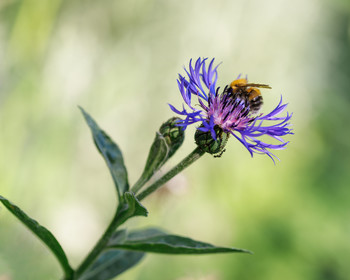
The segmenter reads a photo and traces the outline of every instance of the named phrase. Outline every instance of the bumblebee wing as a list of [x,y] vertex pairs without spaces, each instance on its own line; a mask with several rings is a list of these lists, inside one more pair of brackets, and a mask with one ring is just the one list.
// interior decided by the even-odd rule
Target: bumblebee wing
[[264,88],[271,89],[271,87],[269,85],[265,84],[247,83],[249,84],[244,85],[250,87]]

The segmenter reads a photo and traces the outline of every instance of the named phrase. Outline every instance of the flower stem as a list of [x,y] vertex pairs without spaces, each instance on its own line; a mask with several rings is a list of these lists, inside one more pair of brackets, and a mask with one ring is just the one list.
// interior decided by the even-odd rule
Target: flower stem
[[155,191],[168,181],[191,164],[202,156],[205,152],[200,149],[198,146],[194,151],[193,151],[185,158],[178,164],[169,171],[159,179],[142,192],[137,196],[138,200],[140,200],[140,201]]
[[144,185],[147,182],[143,177],[142,175],[131,189],[132,192],[136,194]]
[[96,259],[105,248],[113,233],[114,233],[118,226],[119,226],[126,220],[120,219],[119,215],[120,213],[118,208],[116,212],[116,213],[107,229],[99,240],[89,254],[76,270],[74,279],[79,279],[79,277]]
[[[122,210],[118,208],[115,215],[112,220],[110,224],[102,236],[96,244],[89,254],[77,269],[74,275],[74,279],[78,279],[89,267],[98,257],[105,248],[112,235],[118,227],[124,222],[126,217],[123,217]],[[168,181],[191,164],[198,159],[205,153],[198,147],[177,165],[168,172],[136,197],[141,200],[159,188]]]

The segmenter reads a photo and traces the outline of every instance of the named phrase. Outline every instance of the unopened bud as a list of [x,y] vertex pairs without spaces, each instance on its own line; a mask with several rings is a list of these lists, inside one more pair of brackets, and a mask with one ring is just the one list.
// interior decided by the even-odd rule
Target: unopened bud
[[160,133],[164,138],[169,148],[168,157],[169,158],[173,155],[182,144],[184,140],[184,131],[181,127],[176,125],[178,120],[180,120],[179,118],[173,117],[161,125],[160,129],[159,130]]
[[225,147],[228,139],[229,138],[229,134],[223,131],[219,126],[215,126],[214,128],[216,135],[216,140],[214,140],[212,136],[210,131],[205,132],[197,129],[195,135],[195,141],[198,146],[204,151],[217,157],[220,157],[223,152],[225,151]]
[[181,127],[177,126],[177,122],[178,118],[174,117],[162,124],[159,130],[156,134],[155,138],[150,149],[149,153],[144,170],[140,178],[135,184],[131,190],[135,193],[142,188],[147,181],[152,177],[154,173],[162,167],[166,162],[178,149],[182,144],[184,140],[184,132]]

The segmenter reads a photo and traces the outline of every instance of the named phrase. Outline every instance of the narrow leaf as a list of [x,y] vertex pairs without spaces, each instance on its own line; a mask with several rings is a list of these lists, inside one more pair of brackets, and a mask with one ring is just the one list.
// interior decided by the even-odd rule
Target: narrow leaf
[[[121,250],[109,250],[102,253],[97,260],[93,263],[91,267],[79,277],[79,280],[106,280],[111,279],[134,266],[146,255],[142,252],[136,252]],[[127,234],[125,230],[121,230],[115,235],[114,239],[121,241],[125,239]]]
[[115,142],[102,130],[100,128],[91,116],[80,107],[86,121],[91,130],[95,144],[101,154],[105,160],[112,176],[115,185],[118,193],[118,198],[122,199],[124,193],[129,190],[127,171],[124,162],[122,154],[119,148]]
[[73,271],[69,264],[68,260],[61,246],[52,233],[44,227],[40,225],[37,221],[33,220],[18,207],[5,198],[0,195],[0,200],[5,207],[33,232],[38,238],[44,242],[55,256],[59,262],[65,273],[66,277],[70,277]]
[[96,261],[78,280],[106,280],[111,279],[129,269],[139,263],[146,253],[140,252],[136,252],[121,250],[110,250],[103,253]]
[[110,241],[108,246],[109,248],[130,250],[135,251],[169,254],[200,254],[223,253],[232,253],[236,252],[247,253],[251,253],[250,251],[236,248],[220,247],[212,245],[211,244],[198,241],[185,237],[167,234],[158,229],[145,229],[147,230],[142,230],[131,232],[123,238],[119,238],[120,232],[116,232],[114,236]]
[[164,137],[158,132],[157,132],[149,153],[144,170],[141,176],[135,185],[136,186],[132,189],[136,192],[151,178],[156,171],[160,169],[167,160],[168,158],[169,150],[170,150],[168,146]]
[[[143,256],[143,253],[139,252],[132,252],[116,250],[112,250],[111,252],[105,252],[95,261],[93,261],[86,266],[84,262],[77,270],[78,279],[89,279],[93,280],[108,279],[112,278],[138,263]],[[147,216],[148,212],[146,208],[140,203],[132,192],[125,192],[123,198],[123,203],[118,206],[117,215],[114,220],[116,223],[113,228],[116,228],[132,217],[137,216]],[[121,243],[126,237],[126,231],[118,231],[118,234],[114,236],[114,239]],[[110,250],[110,248],[106,248]]]
[[136,239],[143,239],[157,236],[166,234],[167,233],[158,228],[145,228],[147,229],[138,230],[129,232],[125,229],[120,230],[115,232],[111,238],[109,244],[116,244],[116,243],[120,244],[131,239],[133,240]]
[[119,226],[123,223],[128,219],[135,216],[143,216],[147,217],[148,213],[147,209],[143,206],[135,196],[135,194],[131,192],[126,192],[124,195],[124,204],[121,204],[119,211],[118,209],[119,214],[118,219],[120,223]]
[[149,152],[149,154],[142,174],[138,180],[135,184],[132,189],[133,192],[137,193],[144,185],[153,175],[157,171],[165,164],[170,157],[172,157],[182,144],[184,140],[184,131],[181,127],[177,126],[179,118],[174,117],[163,123],[156,134],[155,138]]

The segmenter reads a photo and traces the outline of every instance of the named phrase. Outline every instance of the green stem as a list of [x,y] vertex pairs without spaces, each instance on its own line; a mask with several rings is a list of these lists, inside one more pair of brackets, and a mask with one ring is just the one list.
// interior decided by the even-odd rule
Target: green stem
[[96,244],[89,254],[76,270],[74,279],[78,279],[81,275],[96,259],[105,248],[113,233],[114,233],[118,226],[119,226],[125,221],[124,219],[120,219],[119,214],[120,214],[119,209],[118,209],[110,224],[102,236]]
[[142,188],[147,181],[147,180],[144,179],[143,176],[141,176],[131,189],[131,191],[135,194]]
[[138,200],[140,200],[140,201],[155,191],[168,181],[187,167],[202,156],[202,155],[206,152],[202,151],[198,146],[194,151],[185,158],[177,165],[174,167],[159,179],[146,189],[137,196]]
[[[128,217],[123,213],[123,209],[118,209],[110,224],[102,236],[86,258],[77,269],[74,275],[74,279],[78,279],[98,257],[103,250],[105,249],[108,242],[115,231]],[[172,178],[191,164],[198,159],[205,153],[197,147],[196,149],[178,164],[158,180],[137,196],[138,199],[141,200],[156,190]]]

